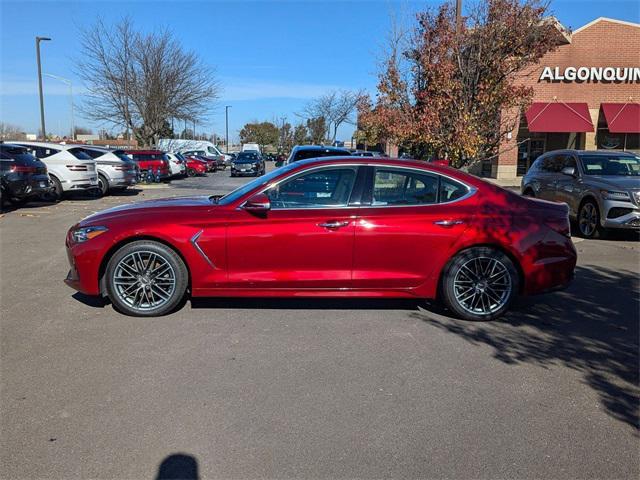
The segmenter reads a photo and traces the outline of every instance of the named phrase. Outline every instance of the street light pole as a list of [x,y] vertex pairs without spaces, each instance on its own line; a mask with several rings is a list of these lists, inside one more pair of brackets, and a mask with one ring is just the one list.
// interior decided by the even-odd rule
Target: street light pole
[[46,140],[46,135],[44,109],[43,89],[42,84],[41,60],[40,51],[40,41],[49,41],[52,39],[47,37],[42,37],[36,36],[35,40],[36,44],[37,64],[38,73],[39,93],[40,108],[41,126],[41,130],[43,139]]
[[72,81],[66,78],[46,73],[45,72],[45,76],[56,79],[68,85],[69,86],[70,102],[71,124],[71,139],[75,141],[75,134],[74,111],[73,94],[72,85]]
[[228,109],[232,107],[228,105],[226,106],[225,107],[225,140],[226,152],[228,155],[229,151],[229,147],[228,126]]

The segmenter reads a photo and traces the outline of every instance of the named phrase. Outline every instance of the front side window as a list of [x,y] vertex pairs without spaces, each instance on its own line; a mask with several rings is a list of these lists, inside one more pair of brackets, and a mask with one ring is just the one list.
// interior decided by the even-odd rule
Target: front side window
[[286,208],[308,208],[341,207],[347,206],[356,176],[356,167],[344,167],[317,170],[304,174],[299,175],[269,189],[265,192],[269,198],[273,209]]
[[377,206],[418,205],[432,204],[437,202],[438,190],[438,176],[416,172],[402,172],[394,170],[377,169],[375,174],[372,205]]

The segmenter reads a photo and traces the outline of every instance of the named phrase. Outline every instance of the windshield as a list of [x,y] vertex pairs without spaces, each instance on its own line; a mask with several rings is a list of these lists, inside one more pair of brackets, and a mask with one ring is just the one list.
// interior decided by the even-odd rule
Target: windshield
[[580,159],[582,163],[583,169],[586,175],[613,176],[640,176],[640,157],[634,156],[610,154],[612,155],[581,155]]
[[258,177],[235,190],[220,198],[217,203],[223,205],[227,205],[237,200],[252,190],[260,186],[268,183],[273,179],[291,170],[298,165],[291,164],[276,169],[262,176]]

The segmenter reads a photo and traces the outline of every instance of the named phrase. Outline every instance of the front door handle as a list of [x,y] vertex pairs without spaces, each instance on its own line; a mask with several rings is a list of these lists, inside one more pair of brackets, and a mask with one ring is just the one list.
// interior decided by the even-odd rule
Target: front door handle
[[434,224],[442,227],[449,228],[455,225],[463,224],[465,222],[462,220],[454,220],[448,219],[450,220],[442,220],[434,221]]
[[349,225],[350,221],[341,221],[334,220],[330,221],[326,221],[328,222],[318,224],[318,226],[325,228],[332,229],[336,229],[344,227]]

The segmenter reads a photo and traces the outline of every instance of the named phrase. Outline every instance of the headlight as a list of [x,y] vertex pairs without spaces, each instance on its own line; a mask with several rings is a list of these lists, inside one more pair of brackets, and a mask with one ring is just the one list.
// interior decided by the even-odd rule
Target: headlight
[[87,227],[83,227],[73,231],[72,234],[73,241],[77,243],[82,243],[87,241],[100,235],[108,230],[108,228],[103,226],[91,226]]
[[615,200],[619,200],[626,201],[630,200],[629,194],[627,192],[621,191],[617,191],[601,190],[601,194],[604,199]]

